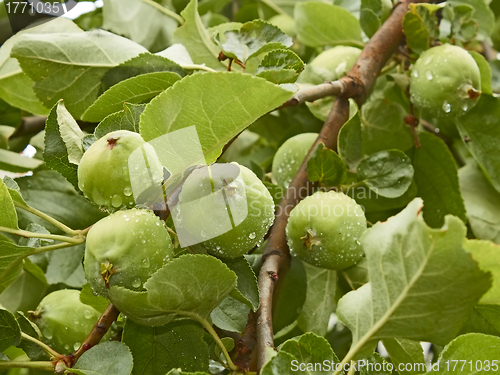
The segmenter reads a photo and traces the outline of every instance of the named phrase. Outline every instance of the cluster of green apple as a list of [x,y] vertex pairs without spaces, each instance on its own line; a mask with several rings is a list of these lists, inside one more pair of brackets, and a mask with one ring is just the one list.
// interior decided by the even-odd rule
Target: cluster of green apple
[[[145,282],[157,271],[176,256],[176,251],[165,223],[146,207],[136,207],[136,203],[131,178],[152,178],[157,184],[159,176],[163,175],[162,167],[155,159],[140,134],[123,130],[110,133],[95,142],[83,155],[78,169],[79,187],[88,199],[111,214],[93,225],[87,234],[84,266],[85,276],[95,293],[112,301],[119,297],[122,313],[127,314],[126,298],[120,295],[120,291],[143,291]],[[176,228],[195,239],[189,250],[199,253],[204,252],[222,258],[233,258],[240,257],[261,242],[274,220],[274,202],[268,190],[259,178],[247,168],[231,163],[195,168],[184,181],[177,200],[183,203],[171,209],[176,215]],[[76,291],[50,293],[41,304],[38,322],[47,338],[70,337],[74,342],[56,345],[61,350],[67,350],[83,340],[99,316],[93,309],[80,303]],[[129,158],[140,146],[149,163],[143,177],[129,162]],[[217,236],[203,236],[204,232],[215,232],[223,220],[235,223]],[[66,320],[65,306],[74,306],[76,303],[85,307],[84,311],[71,310],[71,321]],[[219,206],[220,200],[202,199],[214,196],[219,192],[225,198],[225,205]],[[80,330],[69,336],[57,334],[68,329]],[[245,206],[245,215],[238,215],[234,208]],[[108,293],[112,286],[119,286],[115,293]],[[74,321],[82,321],[89,324],[73,325]],[[59,303],[58,307],[53,304],[54,299]]]

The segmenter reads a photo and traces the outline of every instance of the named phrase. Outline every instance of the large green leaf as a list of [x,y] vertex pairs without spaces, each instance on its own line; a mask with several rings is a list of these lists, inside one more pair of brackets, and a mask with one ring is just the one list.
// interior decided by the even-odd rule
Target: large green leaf
[[216,35],[214,39],[221,49],[225,56],[236,59],[245,64],[247,60],[260,54],[281,48],[286,48],[292,46],[292,39],[284,33],[277,27],[260,19],[245,23],[239,30],[225,32],[224,37],[225,41],[222,41],[220,35]]
[[31,33],[36,34],[55,33],[59,32],[74,33],[79,33],[83,32],[80,28],[71,21],[65,18],[61,17],[51,22],[47,22],[36,27],[19,32],[2,45],[0,49],[0,97],[12,106],[22,109],[34,114],[47,115],[50,110],[42,104],[33,91],[33,82],[23,71],[15,58],[10,57],[11,51],[14,45],[19,41],[23,34]]
[[500,192],[500,154],[498,151],[498,145],[500,141],[500,98],[498,98],[483,94],[477,105],[457,120],[457,127],[469,151],[473,156],[485,172],[495,189]]
[[389,338],[404,338],[422,341],[430,341],[439,345],[445,344],[454,338],[472,308],[491,285],[490,276],[482,271],[462,246],[467,231],[461,220],[450,215],[446,217],[445,226],[441,229],[431,229],[425,223],[421,212],[423,207],[422,199],[415,199],[399,214],[382,223],[378,223],[366,231],[361,241],[366,255],[370,282],[358,289],[345,295],[339,302],[337,312],[339,319],[350,328],[353,334],[353,342],[348,358],[352,358],[365,348],[372,346],[380,339]]
[[30,158],[22,155],[18,153],[2,149],[0,149],[0,170],[8,171],[12,172],[21,173],[32,171],[41,166],[43,162],[37,159]]
[[23,70],[35,83],[33,87],[38,96],[45,106],[52,107],[60,99],[65,99],[67,108],[74,117],[79,118],[84,112],[96,99],[99,92],[101,79],[107,70],[137,55],[146,51],[143,47],[129,40],[102,30],[95,30],[90,32],[78,33],[24,34],[19,37],[12,49],[11,55],[17,58]]
[[86,121],[99,122],[109,115],[119,111],[123,108],[124,103],[139,104],[147,102],[171,86],[181,78],[178,74],[171,72],[154,72],[152,73],[144,74],[124,80],[113,86],[99,97],[96,102],[89,107],[82,116],[82,119]]
[[372,191],[381,196],[388,198],[396,198],[402,196],[408,189],[412,183],[414,172],[410,158],[402,152],[398,150],[390,150],[386,151],[381,151],[371,155],[360,162],[357,168],[358,179],[367,185]]
[[218,47],[212,42],[211,37],[204,25],[198,13],[198,0],[191,0],[181,13],[182,16],[185,20],[185,24],[175,30],[173,37],[175,43],[180,43],[186,48],[193,61],[197,64],[205,64],[212,69],[223,70],[226,68],[217,58],[220,51]]
[[422,133],[419,135],[421,147],[415,149],[413,161],[413,166],[415,171],[414,178],[418,188],[418,195],[423,198],[425,203],[424,210],[424,218],[429,225],[436,228],[442,226],[446,215],[451,214],[457,216],[465,222],[466,218],[465,207],[460,192],[457,168],[452,155],[445,143],[435,135],[428,133]]
[[114,341],[110,342],[105,342],[93,347],[84,353],[70,371],[78,375],[107,375],[111,374],[116,375],[130,375],[133,367],[133,358],[129,348],[124,343]]
[[498,354],[500,350],[500,338],[483,334],[471,333],[472,334],[461,335],[444,348],[439,357],[439,361],[432,365],[428,374],[450,375],[473,374],[483,375],[500,373]]
[[464,201],[468,220],[474,233],[477,238],[491,241],[500,244],[500,193],[495,190],[484,174],[475,163],[469,163],[458,171],[461,194]]
[[259,297],[259,293],[256,275],[248,262],[244,257],[233,259],[224,261],[224,263],[237,275],[238,279],[236,290],[232,294],[232,296],[241,302],[246,304],[255,311],[257,310],[260,304]]
[[310,265],[303,262],[306,271],[307,283],[307,292],[305,301],[297,321],[298,326],[305,332],[312,332],[318,335],[322,336],[326,335],[330,318],[335,306],[335,297],[337,281],[336,271],[321,268]]
[[[183,79],[151,101],[147,106],[141,117],[140,132],[145,140],[150,141],[180,129],[195,127],[203,153],[208,164],[214,162],[220,154],[223,146],[248,126],[260,117],[282,104],[292,96],[293,92],[269,82],[261,78],[234,72],[196,74]],[[171,149],[161,149],[155,148],[160,157],[172,153]],[[200,163],[200,155],[190,156],[195,159],[184,161]],[[193,146],[194,141],[190,138],[189,145]],[[170,163],[180,163],[170,158]],[[166,141],[162,141],[157,147],[161,147]],[[187,158],[184,154],[175,157]],[[171,171],[170,165],[163,164]]]
[[158,9],[144,2],[135,0],[104,0],[103,8],[103,28],[117,34],[122,35],[142,45],[152,51],[159,51],[172,43],[172,35],[177,26],[177,21],[171,17],[163,13]]
[[212,321],[218,328],[232,332],[242,333],[244,331],[248,321],[248,315],[251,310],[248,305],[236,299],[229,295],[212,311],[210,316]]
[[140,324],[155,326],[166,324],[176,317],[183,317],[188,316],[194,319],[207,319],[214,308],[236,287],[237,279],[236,274],[228,268],[219,260],[213,257],[205,255],[184,255],[169,262],[154,274],[144,285],[146,291],[139,293],[115,286],[111,287],[109,291],[111,298],[119,310],[124,300],[126,302],[128,317]]
[[310,1],[306,2],[300,2],[295,6],[294,17],[296,24],[299,41],[310,47],[320,47],[328,45],[361,45],[361,28],[359,22],[353,14],[346,10],[338,6],[316,1]]
[[279,84],[280,83],[291,83],[295,82],[299,74],[304,68],[304,63],[297,54],[290,50],[278,49],[267,54],[261,62],[256,72],[258,76],[266,79],[271,82]]
[[186,371],[208,371],[208,364],[209,360],[207,344],[203,341],[204,331],[200,324],[189,320],[176,321],[160,327],[150,327],[138,325],[129,319],[125,325],[123,333],[123,341],[130,349],[134,358],[134,364],[133,375],[145,374],[156,375],[165,375],[166,371],[175,368],[181,368]]

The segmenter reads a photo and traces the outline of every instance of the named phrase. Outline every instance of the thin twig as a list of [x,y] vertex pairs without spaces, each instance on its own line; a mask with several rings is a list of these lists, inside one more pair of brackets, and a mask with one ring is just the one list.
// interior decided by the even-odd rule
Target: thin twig
[[329,96],[338,96],[342,95],[345,89],[343,82],[339,80],[340,81],[327,82],[317,85],[300,88],[298,92],[290,99],[278,108],[293,106],[297,106],[303,103],[308,102],[312,102],[319,99]]
[[83,243],[85,240],[84,238],[72,237],[57,235],[31,232],[19,229],[15,229],[4,227],[0,227],[0,232],[8,233],[20,236],[26,238],[35,238],[46,239],[70,243],[76,245]]
[[[346,77],[339,79],[344,86],[342,94],[337,98],[327,119],[316,141],[309,152],[309,155],[319,142],[323,142],[327,148],[336,149],[339,131],[348,118],[349,114],[349,105],[348,98],[354,98],[360,105],[366,99],[383,67],[397,49],[403,39],[402,20],[408,8],[409,1],[405,1],[396,7],[390,17],[365,46],[354,66]],[[289,261],[289,250],[286,243],[285,229],[290,211],[302,199],[312,190],[312,184],[308,183],[306,168],[306,157],[280,204],[274,225],[271,230],[269,239],[263,257],[263,264],[259,274],[259,288],[261,299],[260,307],[257,313],[257,330],[258,370],[268,361],[267,348],[273,348],[272,305],[274,288],[281,271],[287,268]]]
[[64,224],[55,219],[48,215],[30,206],[26,205],[20,203],[15,201],[14,204],[17,207],[25,210],[43,219],[49,223],[53,225],[64,232],[72,236],[79,234],[79,232],[70,228]]

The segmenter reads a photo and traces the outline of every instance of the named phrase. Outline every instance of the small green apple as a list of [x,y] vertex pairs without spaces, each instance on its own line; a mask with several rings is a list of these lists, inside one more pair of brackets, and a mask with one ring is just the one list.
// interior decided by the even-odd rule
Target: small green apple
[[316,266],[329,269],[340,270],[350,267],[359,261],[363,255],[363,251],[360,241],[361,236],[367,228],[366,219],[362,208],[354,200],[342,193],[330,191],[331,192],[317,192],[301,201],[291,212],[286,229],[288,245],[293,255],[297,256],[304,261]]

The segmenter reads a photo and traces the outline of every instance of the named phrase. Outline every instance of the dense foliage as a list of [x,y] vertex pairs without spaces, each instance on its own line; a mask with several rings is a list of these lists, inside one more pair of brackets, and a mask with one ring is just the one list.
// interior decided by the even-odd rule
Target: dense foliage
[[0,374],[162,375],[259,373],[265,375],[318,374],[500,374],[500,53],[500,0],[451,0],[439,2],[368,0],[282,1],[278,0],[104,0],[74,20],[14,10],[15,1],[0,1],[0,346]]

